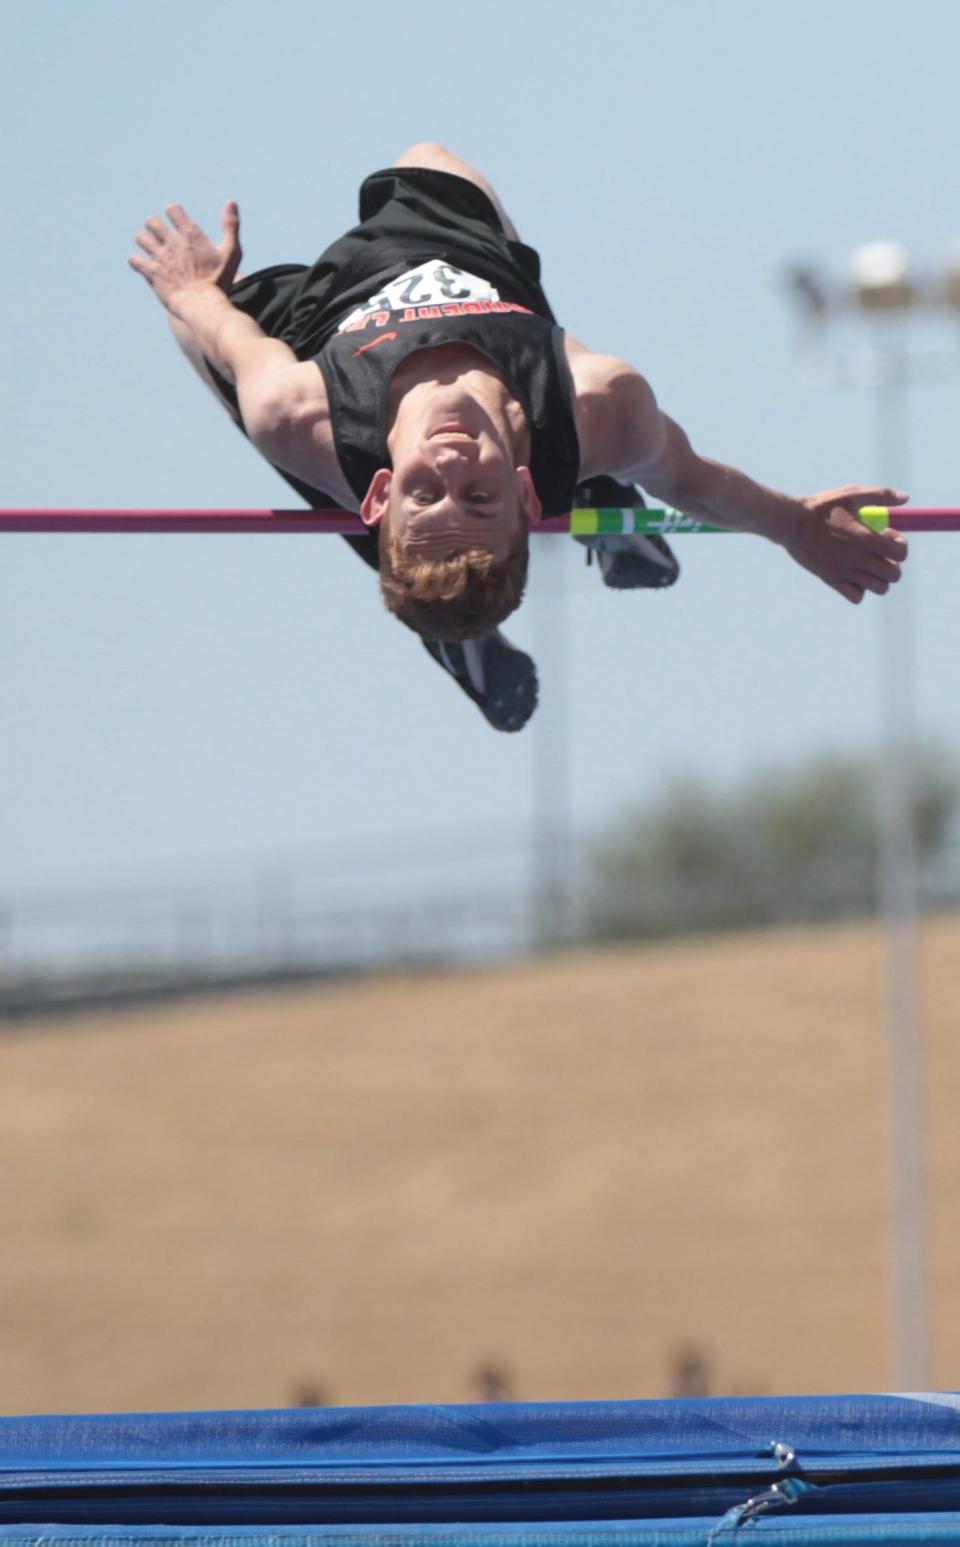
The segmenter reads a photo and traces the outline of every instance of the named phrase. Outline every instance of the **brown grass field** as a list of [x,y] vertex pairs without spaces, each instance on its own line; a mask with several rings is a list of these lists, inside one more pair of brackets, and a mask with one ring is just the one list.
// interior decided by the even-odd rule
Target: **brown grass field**
[[[517,1398],[594,1399],[666,1395],[677,1350],[693,1343],[707,1351],[718,1392],[882,1390],[892,1382],[887,1345],[887,1177],[883,943],[871,925],[581,952],[495,971],[403,977],[21,1026],[0,1038],[0,1409],[5,1413],[285,1406],[301,1385],[319,1383],[335,1404],[468,1400],[474,1369],[486,1358],[508,1366]],[[960,1133],[953,1108],[960,1086],[960,916],[929,920],[924,931],[935,1386],[960,1386]]]

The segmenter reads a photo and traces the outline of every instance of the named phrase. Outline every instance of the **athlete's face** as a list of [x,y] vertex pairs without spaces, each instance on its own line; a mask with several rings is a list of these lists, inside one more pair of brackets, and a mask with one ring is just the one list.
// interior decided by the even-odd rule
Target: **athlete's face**
[[436,401],[392,442],[393,471],[378,471],[364,500],[363,517],[372,525],[386,519],[391,533],[410,555],[442,561],[455,553],[480,549],[489,551],[497,563],[505,560],[515,545],[522,520],[536,521],[541,511],[528,468],[515,466],[506,442],[481,406],[457,393],[458,402]]

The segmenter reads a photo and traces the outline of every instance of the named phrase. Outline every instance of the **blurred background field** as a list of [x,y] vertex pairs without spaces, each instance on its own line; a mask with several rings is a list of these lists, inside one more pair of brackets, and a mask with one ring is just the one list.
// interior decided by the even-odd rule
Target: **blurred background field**
[[[765,1393],[883,1389],[889,1382],[882,940],[871,924],[847,924],[572,953],[495,971],[406,976],[43,1023],[0,1040],[4,1122],[0,1131],[0,1386],[8,1412],[477,1400],[489,1393],[531,1399],[627,1398],[690,1391]],[[934,1235],[935,1385],[960,1386],[960,1140],[953,1110],[960,1072],[954,1013],[960,990],[960,916],[930,919],[923,935],[929,1034],[929,1158]]]

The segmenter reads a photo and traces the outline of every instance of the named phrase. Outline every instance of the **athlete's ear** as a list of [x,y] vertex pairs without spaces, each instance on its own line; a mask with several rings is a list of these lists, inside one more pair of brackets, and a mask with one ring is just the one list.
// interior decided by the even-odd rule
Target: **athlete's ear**
[[538,523],[542,516],[542,505],[538,495],[529,469],[521,466],[516,469],[521,491],[521,502],[527,516],[528,522],[532,525]]
[[366,526],[378,527],[387,511],[392,475],[389,469],[380,469],[375,474],[369,486],[361,506],[360,515]]

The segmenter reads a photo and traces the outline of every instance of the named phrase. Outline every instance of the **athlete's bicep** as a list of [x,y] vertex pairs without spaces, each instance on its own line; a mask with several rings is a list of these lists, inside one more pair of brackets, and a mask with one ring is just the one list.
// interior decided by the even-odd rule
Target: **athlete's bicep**
[[[235,374],[235,384],[245,428],[249,437],[259,445],[259,438],[274,433],[297,412],[306,390],[306,384],[302,374],[305,368],[285,345],[279,345],[277,349],[267,348],[250,352],[239,362]],[[265,341],[265,345],[272,345],[274,341]]]
[[618,429],[613,449],[610,471],[616,476],[641,485],[650,493],[666,499],[678,499],[680,490],[693,488],[700,478],[704,464],[694,451],[683,428],[660,410],[652,390],[642,378],[622,383],[617,405]]

